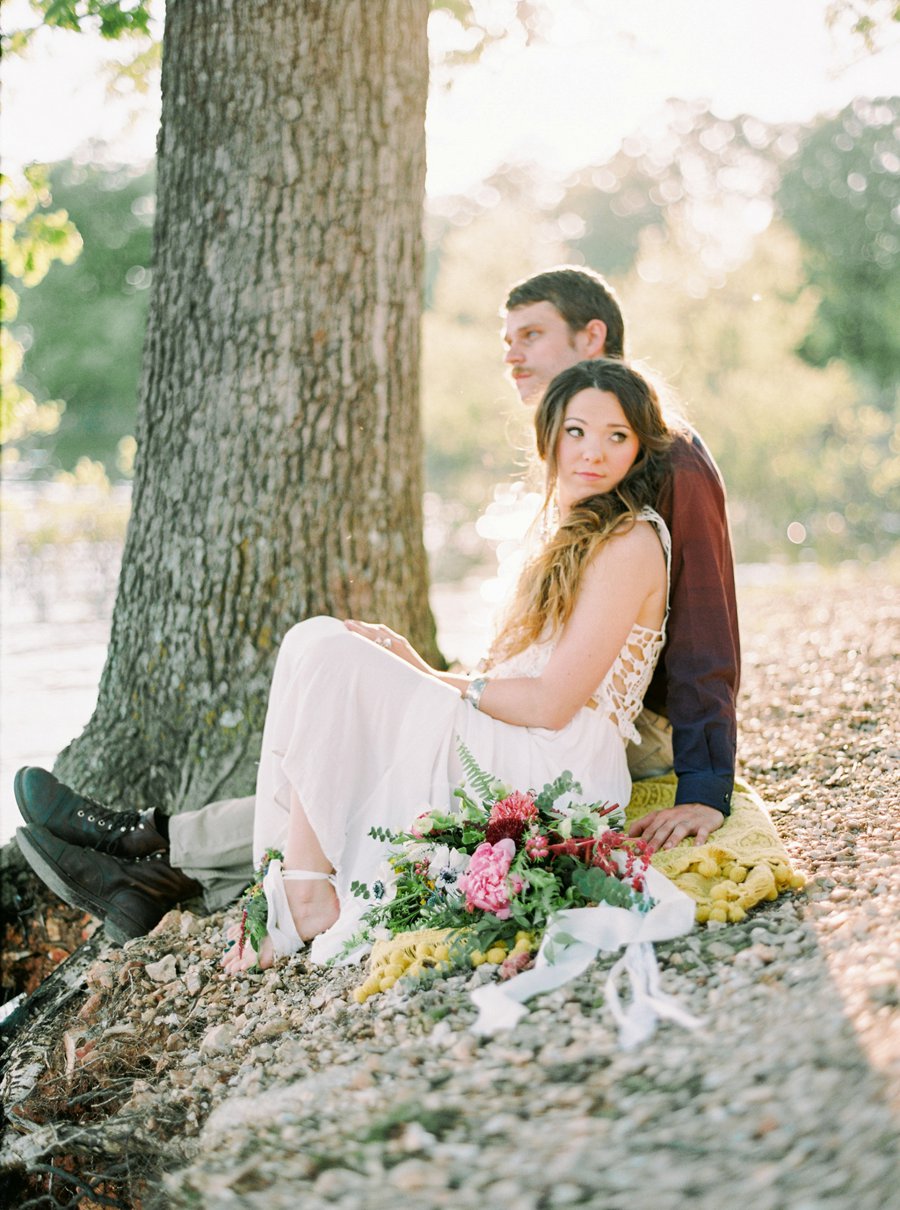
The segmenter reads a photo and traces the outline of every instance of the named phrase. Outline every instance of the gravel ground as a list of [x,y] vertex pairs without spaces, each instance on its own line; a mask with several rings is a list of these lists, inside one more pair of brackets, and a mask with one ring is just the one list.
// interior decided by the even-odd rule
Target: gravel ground
[[[309,968],[303,958],[231,986],[216,969],[223,918],[172,913],[156,935],[98,953],[87,980],[49,1030],[25,1034],[4,1091],[11,1106],[0,1162],[14,1204],[57,1205],[80,1178],[117,1206],[392,1209],[403,1198],[420,1207],[507,1205],[519,1210],[585,1205],[603,1210],[711,1210],[740,1199],[757,1210],[874,1210],[895,1205],[900,1178],[896,1111],[900,1108],[900,1023],[898,980],[900,872],[894,835],[900,822],[900,703],[897,692],[900,585],[884,573],[855,582],[850,576],[804,585],[744,589],[741,601],[745,659],[740,752],[744,773],[770,804],[795,866],[809,878],[806,890],[756,908],[741,925],[712,925],[657,948],[665,988],[706,1022],[696,1033],[665,1025],[637,1054],[620,1052],[599,992],[609,961],[536,1004],[514,1032],[482,1042],[466,1030],[474,1017],[463,976],[386,994],[358,1007],[348,996],[360,973]],[[27,1202],[53,1180],[57,1199]]]

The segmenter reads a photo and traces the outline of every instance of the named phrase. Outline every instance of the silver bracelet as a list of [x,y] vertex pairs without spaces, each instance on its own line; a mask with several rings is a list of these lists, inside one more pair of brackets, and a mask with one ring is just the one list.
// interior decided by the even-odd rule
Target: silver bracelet
[[480,709],[480,701],[489,678],[485,677],[477,677],[470,681],[463,695],[463,699],[469,702],[476,710]]

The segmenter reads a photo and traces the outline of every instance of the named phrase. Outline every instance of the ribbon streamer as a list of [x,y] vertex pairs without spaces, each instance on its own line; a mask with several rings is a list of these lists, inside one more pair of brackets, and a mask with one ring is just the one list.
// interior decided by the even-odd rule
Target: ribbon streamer
[[[647,874],[647,889],[657,903],[647,912],[601,904],[595,907],[565,910],[557,914],[548,925],[533,968],[501,984],[486,984],[470,994],[480,1013],[471,1030],[486,1037],[514,1026],[525,1012],[524,1002],[533,996],[561,987],[583,973],[601,951],[614,952],[625,946],[625,952],[609,972],[603,993],[619,1029],[619,1045],[630,1050],[653,1036],[658,1018],[667,1018],[687,1028],[695,1028],[703,1022],[680,1007],[674,999],[661,990],[653,942],[672,939],[692,930],[695,910],[694,902],[662,875],[651,869]],[[623,1004],[616,982],[626,973],[633,989],[630,1003]]]
[[286,894],[282,873],[282,861],[273,858],[270,862],[263,881],[263,889],[267,904],[267,930],[276,956],[287,956],[297,951],[303,944],[295,927]]

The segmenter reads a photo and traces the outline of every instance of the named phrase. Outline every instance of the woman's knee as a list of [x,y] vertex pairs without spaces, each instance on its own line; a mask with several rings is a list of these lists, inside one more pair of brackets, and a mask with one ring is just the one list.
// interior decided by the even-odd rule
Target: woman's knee
[[349,633],[338,619],[328,616],[317,616],[297,623],[286,632],[279,648],[276,664],[276,673],[279,668],[284,671],[292,668],[302,660],[307,661],[324,640]]
[[287,632],[282,642],[278,658],[278,663],[294,665],[302,659],[305,665],[311,669],[321,663],[327,663],[339,657],[339,651],[357,651],[361,641],[345,627],[342,621],[329,616],[317,616],[298,623]]
[[318,615],[299,622],[292,626],[285,634],[281,644],[281,651],[287,649],[291,650],[311,643],[322,637],[346,632],[345,628],[340,620],[328,615]]

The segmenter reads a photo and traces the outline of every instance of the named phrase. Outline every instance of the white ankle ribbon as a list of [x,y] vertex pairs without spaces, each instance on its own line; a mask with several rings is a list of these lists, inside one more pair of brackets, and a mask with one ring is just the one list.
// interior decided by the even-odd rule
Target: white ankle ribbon
[[263,882],[263,888],[267,904],[267,932],[272,942],[275,956],[280,957],[289,955],[300,949],[304,944],[295,927],[286,894],[282,873],[282,861],[273,858],[269,863]]
[[[682,935],[694,927],[695,903],[663,876],[652,870],[648,871],[648,890],[657,902],[647,913],[607,905],[562,911],[552,919],[545,932],[534,967],[502,983],[490,983],[476,989],[470,996],[480,1013],[471,1030],[486,1037],[514,1026],[525,1012],[524,1002],[532,996],[559,988],[584,972],[601,951],[613,952],[625,946],[625,952],[610,971],[605,982],[604,993],[609,1009],[619,1028],[619,1045],[627,1051],[653,1036],[658,1018],[667,1018],[689,1029],[703,1024],[659,988],[659,972],[652,943]],[[632,999],[624,1007],[615,983],[623,972],[631,981]]]

